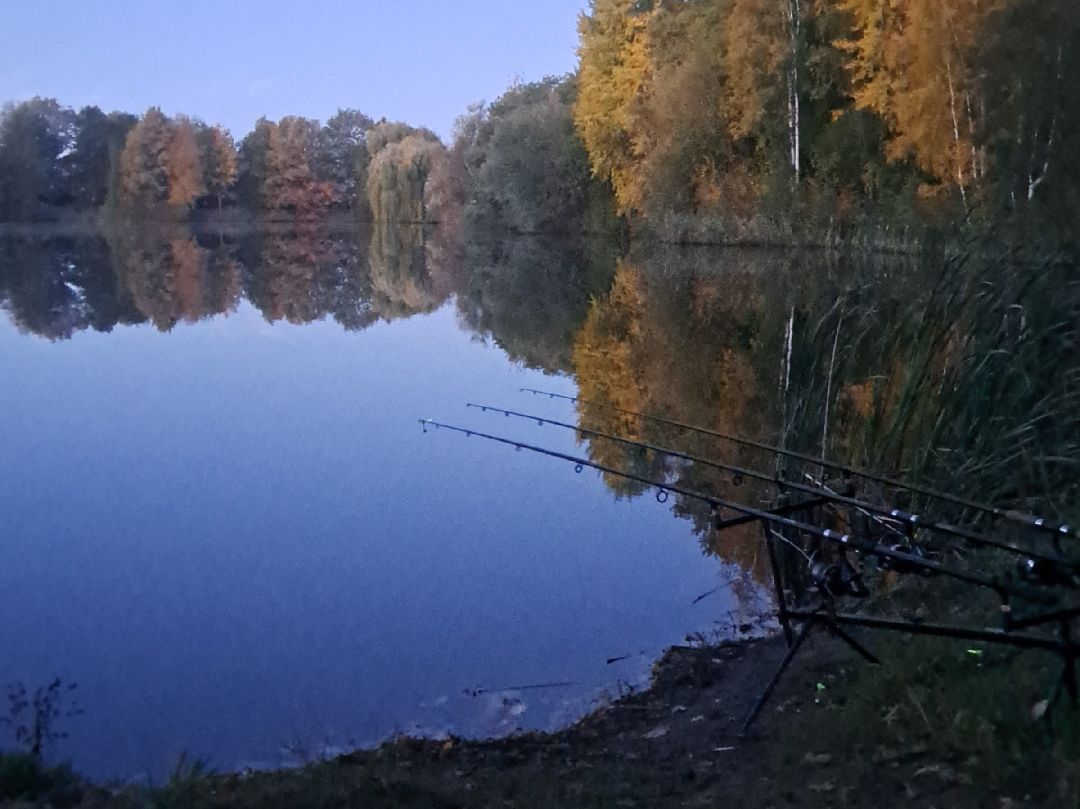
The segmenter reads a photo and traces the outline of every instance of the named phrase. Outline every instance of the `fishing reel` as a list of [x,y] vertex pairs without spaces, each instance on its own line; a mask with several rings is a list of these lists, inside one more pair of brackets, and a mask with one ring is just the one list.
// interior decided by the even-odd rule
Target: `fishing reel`
[[1076,565],[1045,559],[1038,559],[1027,557],[1018,560],[1017,564],[1020,577],[1026,581],[1049,587],[1063,586],[1075,589],[1079,585]]
[[813,562],[810,566],[809,574],[814,585],[826,598],[831,600],[841,597],[865,598],[869,595],[869,591],[858,572],[844,555],[839,561],[833,563],[821,562]]
[[927,557],[919,545],[912,542],[904,543],[896,542],[882,545],[885,550],[895,553],[901,553],[917,558],[910,561],[882,554],[875,556],[878,570],[896,573],[902,575],[909,575],[914,574],[926,577],[933,576],[935,572],[919,562]]

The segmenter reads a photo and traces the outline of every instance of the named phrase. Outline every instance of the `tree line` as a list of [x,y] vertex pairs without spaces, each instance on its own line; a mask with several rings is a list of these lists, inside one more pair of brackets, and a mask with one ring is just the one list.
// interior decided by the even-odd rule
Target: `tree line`
[[170,117],[154,106],[140,116],[88,106],[76,111],[52,99],[36,98],[4,107],[0,114],[0,221],[31,221],[54,218],[61,209],[96,210],[182,219],[194,209],[240,207],[262,215],[309,219],[334,210],[352,212],[364,220],[418,222],[427,220],[423,191],[428,173],[446,151],[434,133],[399,123],[375,120],[356,110],[343,108],[325,122],[291,115],[275,122],[262,118],[238,144],[225,128],[182,115]]
[[870,207],[897,215],[912,212],[947,221],[1036,209],[1075,222],[1080,175],[1074,156],[1080,143],[1080,23],[1071,0],[592,0],[580,20],[579,95],[572,114],[594,175],[611,184],[619,212],[649,216],[672,211],[717,212],[746,217],[773,203],[788,209],[797,204],[835,216]]
[[792,234],[792,224],[917,227],[988,223],[1007,217],[1073,232],[1080,202],[1080,86],[1080,21],[1067,0],[592,0],[579,21],[579,64],[575,74],[512,86],[494,103],[475,105],[459,118],[448,147],[431,131],[371,118],[355,110],[341,110],[324,123],[296,116],[260,121],[237,145],[225,129],[152,108],[140,117],[88,107],[77,112],[43,98],[6,106],[0,114],[0,221],[33,220],[65,207],[186,215],[191,209],[239,207],[263,216],[309,219],[338,210],[375,222],[428,222],[526,232],[611,230],[617,221],[737,223],[732,233]]

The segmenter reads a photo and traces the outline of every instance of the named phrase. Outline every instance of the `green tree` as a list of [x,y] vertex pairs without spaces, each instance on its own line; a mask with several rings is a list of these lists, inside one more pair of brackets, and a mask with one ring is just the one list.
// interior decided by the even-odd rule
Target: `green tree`
[[977,37],[981,45],[977,70],[985,79],[986,132],[985,141],[994,178],[998,206],[1013,210],[1035,206],[1073,228],[1080,198],[1080,168],[1073,157],[1080,142],[1080,85],[1069,78],[1080,74],[1080,24],[1072,4],[1064,0],[1016,0],[998,5],[987,18]]
[[468,171],[468,192],[473,218],[493,227],[506,227],[523,232],[575,229],[582,228],[591,183],[586,152],[574,129],[572,106],[576,87],[571,79],[551,77],[542,81],[513,88],[488,108],[474,109],[474,116],[461,121],[452,152],[461,154]]
[[36,98],[16,105],[7,105],[0,114],[0,221],[24,221],[42,216],[44,205],[58,205],[66,202],[65,162],[61,158],[71,145],[73,116],[70,110],[63,108],[53,99]]
[[236,192],[239,203],[250,210],[259,210],[263,204],[263,187],[268,174],[268,160],[271,134],[277,125],[261,117],[256,123],[252,131],[243,138],[239,147],[237,159],[237,169]]
[[73,145],[65,160],[68,166],[68,178],[70,194],[77,207],[90,208],[103,205],[107,197],[111,162],[111,151],[112,129],[109,116],[96,106],[86,106],[75,115]]
[[325,124],[319,132],[316,172],[320,180],[331,184],[333,205],[353,210],[366,207],[364,192],[369,158],[366,141],[367,132],[374,124],[371,118],[354,109],[339,109]]

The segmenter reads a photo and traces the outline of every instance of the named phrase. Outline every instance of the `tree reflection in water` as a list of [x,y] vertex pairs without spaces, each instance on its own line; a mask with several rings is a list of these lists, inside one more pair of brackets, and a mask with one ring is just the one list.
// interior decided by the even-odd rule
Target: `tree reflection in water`
[[[823,452],[863,466],[946,475],[962,453],[985,500],[1077,489],[1053,460],[1068,453],[1039,448],[1075,444],[1075,418],[1039,419],[1040,411],[1075,398],[1075,374],[1035,373],[1040,363],[1030,362],[1026,382],[992,393],[1017,368],[979,371],[970,358],[1050,350],[1064,358],[1077,329],[1068,316],[1072,300],[1048,270],[1044,281],[1019,287],[1005,260],[941,272],[942,261],[754,250],[652,248],[622,255],[612,242],[570,234],[555,238],[468,233],[461,227],[382,227],[366,230],[306,223],[296,228],[209,234],[173,227],[115,232],[102,236],[5,237],[0,240],[0,301],[19,330],[53,340],[147,322],[161,330],[234,311],[244,298],[270,322],[307,323],[331,318],[348,330],[435,311],[452,299],[462,324],[527,367],[575,377],[582,398],[819,454]],[[591,438],[585,449],[593,461],[756,506],[776,495],[770,483],[733,480],[729,473]],[[582,403],[576,416],[584,427],[735,464],[774,471],[775,459],[748,448]],[[672,511],[693,522],[704,549],[763,579],[759,529],[751,524],[715,537],[712,516],[698,503],[674,497]],[[1031,425],[1027,432],[988,435],[975,427],[984,419]],[[613,476],[606,482],[618,497],[640,497],[644,487]],[[998,459],[1022,455],[1029,460],[1005,480]],[[787,475],[814,474],[813,468],[786,468]]]

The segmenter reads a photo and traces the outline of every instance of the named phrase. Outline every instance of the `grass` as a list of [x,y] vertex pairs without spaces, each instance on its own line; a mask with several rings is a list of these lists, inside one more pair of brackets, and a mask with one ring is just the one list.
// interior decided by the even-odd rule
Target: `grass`
[[[1080,278],[1074,265],[1054,259],[1034,260],[1008,252],[990,260],[982,243],[951,253],[936,267],[906,268],[848,279],[843,293],[812,308],[790,406],[801,448],[820,453],[821,416],[829,375],[834,374],[832,405],[838,412],[830,454],[960,496],[1080,525]],[[927,749],[940,767],[964,772],[980,793],[1021,802],[1028,795],[1048,806],[1080,806],[1080,712],[1063,698],[1042,713],[1061,673],[1062,661],[1051,655],[880,633],[872,639],[887,666],[859,668],[845,690],[846,703],[834,720],[852,745],[888,745],[900,749]],[[908,577],[873,605],[874,610],[910,615],[919,605],[936,617],[972,624],[994,621],[995,604],[969,589]],[[902,505],[958,523],[977,526],[1048,551],[1051,544],[957,506],[918,497]],[[995,574],[1016,570],[1013,558],[938,539],[932,545],[951,562]],[[872,391],[860,412],[844,400],[846,390]],[[832,345],[839,331],[841,349],[835,368],[829,366]],[[1076,559],[1076,545],[1063,550]],[[883,493],[892,502],[903,494]]]
[[190,758],[184,752],[179,758],[166,784],[161,788],[148,790],[145,796],[148,809],[187,809],[201,804],[205,795],[210,788],[209,783],[214,773],[204,758]]
[[67,765],[47,766],[37,757],[25,752],[0,753],[0,801],[29,802],[38,805],[49,805],[57,807],[76,806],[83,797],[83,785],[81,780]]
[[1054,689],[1061,665],[1053,658],[1030,652],[1022,654],[996,647],[970,646],[939,639],[894,637],[876,643],[887,666],[859,668],[848,690],[846,708],[837,714],[837,729],[853,743],[868,741],[867,727],[875,728],[869,737],[874,743],[904,750],[926,749],[941,766],[961,768],[980,793],[1021,800],[1035,792],[1044,805],[1065,806],[1080,801],[1080,712],[1065,699],[1048,708],[1044,703]]

